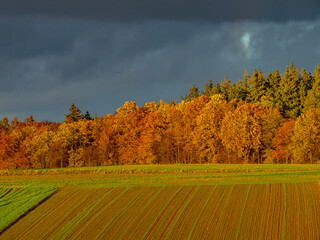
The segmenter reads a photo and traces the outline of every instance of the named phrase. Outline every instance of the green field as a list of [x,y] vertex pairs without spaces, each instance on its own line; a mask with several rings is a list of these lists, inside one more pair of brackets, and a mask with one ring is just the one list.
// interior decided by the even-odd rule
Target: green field
[[97,187],[134,186],[140,185],[145,186],[186,185],[237,184],[272,183],[318,181],[320,178],[320,165],[312,164],[314,165],[287,165],[283,164],[279,165],[255,164],[250,165],[234,164],[223,164],[219,165],[209,164],[202,164],[188,165],[181,164],[177,165],[140,165],[118,166],[91,167],[77,168],[45,169],[15,170],[0,170],[0,187],[42,186],[52,186],[56,187],[75,186]]
[[[320,235],[320,166],[315,165],[149,165],[147,166],[124,166],[31,170],[13,170],[0,172],[0,213],[7,217],[2,217],[0,239],[318,239]],[[15,212],[11,216],[6,212]]]

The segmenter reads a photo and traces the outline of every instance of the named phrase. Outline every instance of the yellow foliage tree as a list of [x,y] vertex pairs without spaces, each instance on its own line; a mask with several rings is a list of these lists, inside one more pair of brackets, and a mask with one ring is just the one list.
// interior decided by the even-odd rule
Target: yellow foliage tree
[[319,149],[320,143],[320,109],[312,109],[301,115],[297,120],[294,129],[294,155],[297,162],[304,163],[318,163],[320,159],[320,147]]

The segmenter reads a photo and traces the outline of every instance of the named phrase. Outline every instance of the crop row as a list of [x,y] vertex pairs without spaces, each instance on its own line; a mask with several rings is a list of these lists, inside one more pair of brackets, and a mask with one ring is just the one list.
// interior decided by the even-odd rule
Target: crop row
[[[285,183],[275,184],[196,186],[185,186],[109,188],[79,188],[75,189],[65,188],[54,195],[0,235],[0,239],[316,239],[320,234],[320,188],[318,183]],[[0,196],[9,191],[1,189]]]
[[15,221],[33,207],[34,207],[40,202],[51,194],[58,189],[51,187],[29,187],[20,189],[16,188],[0,188],[0,233],[9,226],[9,224]]

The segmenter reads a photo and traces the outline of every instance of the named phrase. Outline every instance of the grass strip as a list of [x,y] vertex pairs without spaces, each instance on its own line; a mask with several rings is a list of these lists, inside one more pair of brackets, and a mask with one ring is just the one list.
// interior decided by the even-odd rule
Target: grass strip
[[122,232],[118,239],[127,239],[125,240],[134,239],[143,239],[145,234],[149,231],[150,226],[152,226],[154,220],[158,218],[159,215],[178,190],[180,188],[174,187],[163,187],[159,194],[154,196],[151,200],[143,209],[143,210],[138,213],[134,219],[130,221],[130,222]]
[[211,232],[214,231],[214,228],[217,224],[221,211],[225,204],[226,198],[227,200],[234,186],[232,185],[218,185],[215,189],[197,222],[192,233],[191,234],[190,238],[193,239],[210,239]]
[[168,227],[168,223],[169,221],[170,223],[177,213],[177,211],[187,198],[190,194],[194,188],[194,187],[190,186],[186,186],[181,189],[175,197],[166,208],[159,217],[156,221],[154,225],[152,226],[151,230],[147,235],[146,239],[161,239],[161,237]]
[[[173,231],[174,226],[176,226],[178,221],[179,221],[181,215],[189,204],[195,193],[197,188],[198,187],[194,186],[186,197],[176,211],[170,220],[163,232],[160,238],[160,239],[167,238],[170,233],[175,232],[175,228]],[[173,235],[174,239],[179,239],[174,236]]]
[[71,210],[75,207],[76,203],[81,203],[90,193],[90,191],[83,189],[80,190],[76,192],[73,192],[72,197],[68,198],[68,200],[64,202],[64,204],[54,211],[53,211],[48,214],[38,222],[38,224],[32,228],[26,233],[23,236],[24,239],[41,239],[45,237],[47,233],[51,231],[52,230],[52,226],[55,226],[59,224],[59,222],[64,220],[69,214]]
[[70,209],[70,210],[66,215],[65,213],[65,217],[60,219],[60,220],[56,225],[52,225],[52,228],[41,238],[45,240],[47,240],[48,239],[57,232],[60,228],[74,217],[75,217],[78,212],[88,204],[88,203],[96,191],[98,191],[98,189],[92,189],[94,190],[90,190],[87,194],[87,196],[84,195],[87,193],[82,193],[83,197],[84,198],[79,201],[75,202],[74,207]]
[[145,189],[141,188],[131,188],[123,194],[110,204],[104,207],[86,227],[82,229],[81,234],[74,239],[94,239],[101,234],[102,234],[106,226],[117,216],[129,205],[145,191]]
[[4,231],[4,227],[7,230],[10,223],[15,222],[19,219],[20,220],[19,216],[21,216],[25,213],[30,209],[33,209],[34,206],[38,206],[37,204],[42,202],[43,198],[44,199],[58,189],[50,187],[46,188],[30,187],[20,190],[16,189],[10,192],[0,199],[0,227],[2,234]]
[[96,239],[126,239],[121,237],[122,233],[132,224],[139,215],[139,213],[143,211],[148,204],[152,201],[154,197],[157,197],[163,187],[146,187],[144,191],[136,198],[131,203],[126,206],[108,222],[106,221],[105,227],[103,231],[98,235]]
[[282,193],[283,203],[282,211],[282,215],[281,220],[282,218],[281,229],[281,239],[285,240],[285,234],[286,222],[285,218],[286,220],[286,215],[287,201],[286,184],[283,184],[283,188],[281,189],[283,189]]
[[78,222],[76,222],[75,226],[69,228],[69,226],[65,226],[66,228],[67,234],[61,236],[66,239],[72,239],[78,236],[83,230],[85,228],[95,219],[104,208],[115,201],[127,191],[129,190],[129,188],[125,189],[121,188],[114,188],[105,196],[104,194],[100,201],[97,201],[97,203],[91,206],[88,210],[88,212],[84,212],[82,216],[81,214]]
[[[228,199],[225,203],[225,206],[222,212],[214,232],[213,231],[212,238],[215,239],[234,239],[235,237],[236,232],[237,228],[237,224],[239,221],[241,210],[244,203],[245,198],[247,194],[248,185],[235,185]],[[225,229],[229,229],[226,232]]]
[[239,221],[236,232],[235,239],[239,239],[238,238],[239,233],[242,220],[244,213],[246,207],[249,194],[251,191],[251,187],[253,186],[249,185],[246,196],[244,202],[241,212],[240,216]]
[[77,228],[76,230],[72,232],[73,233],[66,238],[67,239],[77,239],[85,238],[86,234],[87,235],[92,233],[89,231],[94,231],[95,228],[101,228],[103,223],[103,212],[110,206],[116,205],[118,203],[117,202],[121,201],[122,197],[127,194],[132,194],[132,188],[126,188],[126,189],[119,191],[112,195],[112,197],[100,202],[99,206],[95,208],[94,209],[84,220]]
[[173,239],[187,239],[193,229],[192,228],[197,218],[201,213],[203,207],[211,195],[212,191],[216,186],[198,186],[194,191],[187,201],[182,208],[178,217],[176,217],[175,222],[171,225],[171,229],[168,233],[166,238]]
[[150,226],[148,230],[144,236],[143,235],[142,239],[149,239],[150,236],[162,218],[167,211],[173,203],[174,203],[185,187],[181,187],[179,188],[178,188],[174,195],[172,197],[163,208],[159,213],[158,215]]
[[67,222],[66,222],[53,234],[51,238],[54,239],[61,239],[66,238],[78,227],[93,210],[103,199],[107,197],[107,195],[113,190],[111,189],[113,188],[109,189],[100,188],[92,194],[90,200],[81,209],[77,209],[80,210],[73,213],[75,214],[69,218]]
[[244,210],[240,224],[239,231],[236,239],[262,239],[264,230],[264,226],[265,218],[267,211],[268,193],[269,189],[267,184],[257,184],[251,185],[251,189],[246,202],[247,202]]
[[187,239],[189,240],[190,239],[193,232],[195,228],[195,227],[204,211],[206,207],[214,192],[216,188],[216,186],[212,186],[210,195],[209,195],[200,211],[193,224],[190,231]]
[[45,218],[47,214],[49,214],[55,210],[57,208],[64,204],[65,201],[72,196],[69,191],[62,190],[60,191],[54,195],[43,204],[36,208],[17,223],[15,224],[6,231],[4,235],[9,237],[7,238],[12,239],[18,239],[33,228],[37,226],[41,220]]
[[264,228],[263,235],[263,239],[265,240],[266,238],[267,230],[268,226],[268,222],[270,213],[271,200],[272,186],[270,183],[269,186],[268,199],[267,212],[265,216]]

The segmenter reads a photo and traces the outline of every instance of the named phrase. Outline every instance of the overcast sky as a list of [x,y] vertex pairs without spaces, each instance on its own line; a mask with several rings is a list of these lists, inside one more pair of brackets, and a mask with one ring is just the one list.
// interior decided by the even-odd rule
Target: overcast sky
[[84,113],[87,109],[93,116],[95,112],[100,116],[113,112],[127,101],[136,101],[140,107],[147,101],[172,100],[180,101],[180,95],[184,95],[194,83],[201,88],[211,79],[215,82],[223,80],[225,74],[232,82],[241,79],[245,70],[251,74],[255,68],[260,69],[266,74],[278,68],[282,73],[291,60],[299,70],[303,67],[309,72],[313,72],[316,65],[320,63],[320,0],[314,0],[240,0],[108,0],[57,0],[53,1],[33,0],[0,1],[0,118],[17,116],[21,121],[31,114],[38,120],[63,121],[70,105],[73,101]]

